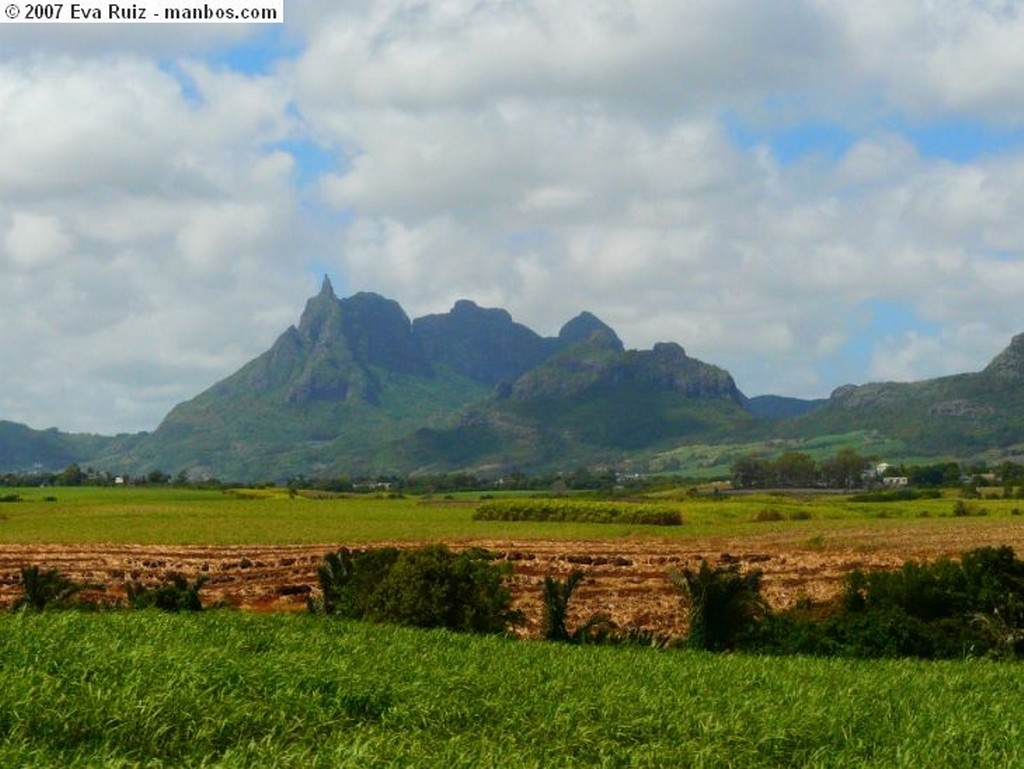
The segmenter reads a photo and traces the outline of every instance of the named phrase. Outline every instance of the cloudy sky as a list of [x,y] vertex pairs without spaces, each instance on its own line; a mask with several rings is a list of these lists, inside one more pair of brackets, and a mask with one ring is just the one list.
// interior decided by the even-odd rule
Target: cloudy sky
[[631,348],[673,339],[693,356],[729,368],[743,392],[819,397],[842,383],[922,378],[981,368],[1024,327],[1024,6],[1016,0],[368,0],[286,0],[286,24],[267,26],[0,25],[0,417],[42,427],[109,433],[154,429],[170,407],[206,388],[267,348],[329,274],[339,295],[369,289],[398,300],[412,317],[446,310],[461,296],[502,308],[544,335],[586,308],[614,327]]

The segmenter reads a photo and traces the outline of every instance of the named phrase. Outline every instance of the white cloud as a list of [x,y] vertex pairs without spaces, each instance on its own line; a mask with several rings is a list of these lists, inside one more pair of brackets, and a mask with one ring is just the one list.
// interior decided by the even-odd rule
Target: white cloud
[[14,268],[29,268],[46,266],[65,254],[70,245],[70,240],[61,223],[56,217],[18,211],[12,215],[10,227],[5,238],[4,250]]
[[[574,2],[362,0],[290,6],[284,39],[303,44],[260,76],[203,64],[203,57],[258,35],[252,29],[107,29],[5,28],[0,34],[0,298],[5,330],[0,359],[24,361],[0,386],[0,417],[68,428],[113,430],[151,427],[170,406],[232,371],[294,321],[315,284],[306,267],[314,261],[350,290],[376,290],[398,299],[412,316],[446,310],[459,296],[510,309],[515,317],[548,334],[582,308],[600,314],[632,347],[676,339],[692,354],[728,367],[746,391],[820,396],[839,384],[820,372],[840,366],[848,343],[865,335],[863,306],[872,299],[907,306],[933,330],[895,329],[880,340],[866,377],[916,378],[982,366],[1024,323],[1015,292],[1024,271],[1024,153],[1011,149],[957,162],[931,157],[902,126],[937,120],[1014,129],[1024,116],[1019,2],[786,0],[774,4],[741,0]],[[834,149],[787,155],[773,150],[773,137],[811,122],[835,126],[851,140]],[[286,139],[309,139],[344,156],[307,191],[298,188],[299,161],[281,148]]]
[[875,99],[923,119],[955,113],[1014,123],[1024,117],[1021,98],[1024,94],[1024,49],[1018,44],[1024,31],[1024,18],[1019,0],[901,0],[865,0],[853,4],[836,0],[815,0],[815,4],[847,38],[847,81],[861,81],[877,93]]
[[291,131],[287,94],[276,80],[211,71],[197,62],[184,62],[202,98],[199,103],[183,94],[176,79],[150,61],[132,55],[83,60],[64,57],[0,63],[0,187],[0,261],[6,277],[0,284],[5,333],[0,340],[0,358],[20,363],[6,370],[2,390],[5,418],[71,429],[108,431],[153,428],[172,403],[193,395],[262,350],[295,316],[312,284],[304,272],[316,235],[304,233],[291,156],[269,147]]

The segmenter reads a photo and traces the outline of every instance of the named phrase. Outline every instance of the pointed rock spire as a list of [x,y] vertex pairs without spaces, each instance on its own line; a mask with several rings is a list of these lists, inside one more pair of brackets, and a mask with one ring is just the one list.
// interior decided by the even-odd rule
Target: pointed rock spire
[[561,343],[566,346],[590,340],[594,334],[599,334],[602,342],[606,343],[610,348],[620,351],[624,350],[623,344],[612,328],[604,323],[590,312],[584,311],[571,320],[564,324],[559,333],[558,338]]
[[334,292],[330,279],[325,275],[320,292],[308,300],[304,311],[300,319],[298,330],[307,340],[317,340],[326,334],[332,338],[337,337],[340,332],[341,314],[341,308],[340,303]]

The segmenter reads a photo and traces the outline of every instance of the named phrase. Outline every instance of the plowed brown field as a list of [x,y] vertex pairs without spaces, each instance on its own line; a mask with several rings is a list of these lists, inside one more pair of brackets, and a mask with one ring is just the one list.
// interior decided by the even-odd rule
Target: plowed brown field
[[[579,568],[587,575],[573,599],[574,614],[580,618],[601,612],[623,627],[639,627],[665,637],[683,632],[680,597],[666,575],[673,569],[696,565],[703,558],[715,564],[734,562],[764,571],[763,589],[772,607],[783,608],[804,596],[818,600],[836,595],[849,570],[895,567],[908,559],[928,560],[984,545],[1011,545],[1019,555],[1024,553],[1024,523],[1017,521],[958,522],[943,520],[896,527],[865,526],[809,539],[806,531],[737,537],[663,540],[647,539],[604,541],[493,541],[459,542],[454,547],[482,546],[513,564],[515,603],[528,617],[522,634],[537,635],[540,619],[540,587],[546,574],[562,578]],[[316,546],[288,546],[0,545],[0,605],[10,605],[20,593],[20,567],[30,565],[56,569],[75,580],[91,584],[93,598],[121,598],[127,580],[155,583],[177,573],[192,579],[203,575],[207,580],[201,594],[206,605],[222,601],[250,611],[298,611],[316,588],[316,568],[325,553],[339,547],[341,543]],[[404,547],[419,543],[390,543]]]

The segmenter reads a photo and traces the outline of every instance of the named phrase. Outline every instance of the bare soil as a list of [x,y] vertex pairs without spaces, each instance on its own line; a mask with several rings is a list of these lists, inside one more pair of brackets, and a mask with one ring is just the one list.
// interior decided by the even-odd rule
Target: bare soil
[[[696,566],[704,558],[713,564],[736,563],[763,571],[763,591],[773,608],[785,608],[804,596],[818,602],[837,595],[846,574],[853,569],[867,570],[896,567],[909,559],[928,560],[985,545],[1009,545],[1024,555],[1024,520],[954,521],[946,519],[895,527],[868,526],[808,537],[807,530],[729,538],[595,541],[494,541],[458,542],[454,547],[482,546],[512,564],[514,601],[528,618],[520,633],[531,637],[539,634],[541,585],[547,574],[562,579],[578,568],[586,574],[572,601],[576,621],[600,612],[622,627],[642,629],[662,637],[681,635],[685,629],[680,595],[667,576],[672,570]],[[207,580],[201,592],[205,606],[221,602],[249,611],[301,611],[316,588],[316,569],[324,554],[340,547],[340,543],[306,546],[0,545],[0,606],[10,605],[20,594],[20,568],[30,565],[56,569],[76,581],[90,584],[89,598],[112,601],[124,597],[124,583],[133,580],[155,585],[178,573],[190,579],[202,576]],[[389,543],[412,547],[418,543]]]

